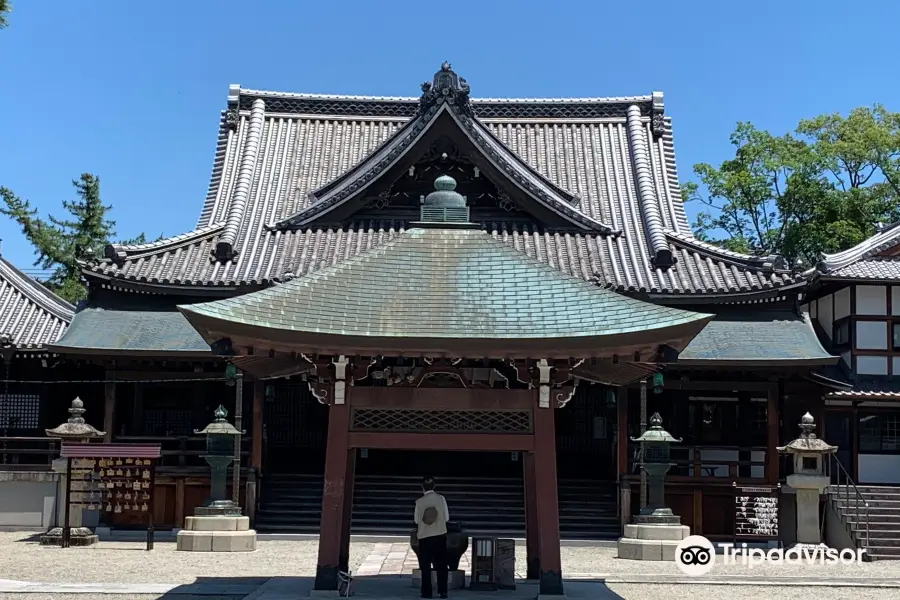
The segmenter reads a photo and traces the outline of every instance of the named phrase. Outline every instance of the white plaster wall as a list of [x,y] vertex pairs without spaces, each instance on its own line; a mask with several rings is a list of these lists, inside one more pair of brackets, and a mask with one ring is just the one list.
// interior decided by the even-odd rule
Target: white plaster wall
[[41,528],[48,528],[54,525],[54,520],[57,490],[57,483],[53,481],[1,481],[0,486],[0,526],[6,527]]
[[892,297],[891,308],[892,315],[900,315],[900,287],[895,286],[891,288],[891,293]]
[[833,295],[829,295],[818,299],[817,317],[819,322],[829,339],[831,339],[833,335],[833,311],[832,309]]
[[875,356],[856,356],[856,373],[863,375],[888,375],[888,369],[887,357]]
[[[763,478],[765,475],[765,465],[763,464],[751,466],[751,477],[758,478]],[[765,463],[766,451],[751,451],[751,460],[755,462]]]
[[886,286],[862,285],[855,286],[856,294],[856,315],[886,315],[887,311],[886,294],[887,290]]
[[851,301],[851,288],[847,287],[837,291],[834,295],[834,310],[833,319],[836,321],[850,315]]
[[895,375],[900,375],[900,358],[896,357],[893,357],[895,358],[892,358],[892,373]]
[[887,350],[888,336],[888,326],[887,322],[871,321],[856,321],[856,347],[860,349],[883,350]]
[[900,455],[868,454],[860,454],[858,458],[858,471],[859,483],[864,484],[896,484],[900,483]]

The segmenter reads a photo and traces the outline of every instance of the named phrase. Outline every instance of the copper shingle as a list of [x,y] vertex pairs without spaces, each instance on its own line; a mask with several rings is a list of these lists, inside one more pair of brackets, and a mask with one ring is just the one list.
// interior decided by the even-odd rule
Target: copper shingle
[[0,256],[0,336],[8,336],[13,344],[20,349],[41,349],[54,342],[62,336],[72,319],[74,311],[74,307],[48,290],[38,282],[24,274]]

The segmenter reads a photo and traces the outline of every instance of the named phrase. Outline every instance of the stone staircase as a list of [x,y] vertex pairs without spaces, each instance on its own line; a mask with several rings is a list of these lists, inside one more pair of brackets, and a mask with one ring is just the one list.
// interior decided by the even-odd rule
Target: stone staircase
[[865,547],[867,557],[874,560],[900,560],[900,487],[856,485],[856,487],[867,507],[857,498],[852,486],[832,486],[828,489],[830,500],[841,516],[844,523],[859,547]]
[[[525,527],[524,483],[518,478],[500,478],[442,477],[438,479],[439,491],[447,497],[452,519],[461,523],[471,533],[523,537]],[[323,482],[322,475],[268,474],[263,481],[255,528],[262,533],[317,533],[319,526]],[[410,531],[414,503],[420,492],[418,477],[359,475],[355,480],[352,532],[356,534],[385,535],[406,535]],[[559,482],[560,529],[563,539],[613,539],[619,536],[619,520],[616,514],[616,484],[583,480],[563,480]]]

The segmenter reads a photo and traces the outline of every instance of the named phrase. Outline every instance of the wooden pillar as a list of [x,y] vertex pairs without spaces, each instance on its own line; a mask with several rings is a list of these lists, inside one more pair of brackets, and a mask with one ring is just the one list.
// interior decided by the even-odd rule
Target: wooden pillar
[[341,570],[349,572],[349,557],[353,502],[355,471],[355,466],[357,453],[357,449],[349,449],[348,454],[346,471],[342,513],[341,543],[339,557],[339,565]]
[[539,535],[537,512],[537,482],[535,468],[535,457],[533,452],[524,452],[523,457],[523,475],[525,490],[526,532],[526,578],[530,580],[536,580],[540,578],[540,558]]
[[767,398],[767,441],[765,467],[765,479],[768,484],[773,485],[777,483],[779,478],[779,454],[776,448],[779,441],[779,433],[778,388],[774,386],[768,389]]
[[628,387],[621,386],[617,388],[616,408],[617,406],[617,480],[621,481],[622,476],[628,473],[628,463],[629,459],[628,454]]
[[550,401],[550,406],[542,408],[536,399],[534,411],[534,448],[535,479],[540,482],[541,490],[536,496],[537,517],[539,532],[540,582],[539,591],[540,595],[563,595],[560,549],[559,516],[554,413],[554,403]]
[[329,408],[325,467],[317,566],[314,586],[314,590],[333,591],[338,590],[338,574],[341,558],[341,547],[343,543],[344,500],[349,458],[349,404],[331,404]]
[[265,382],[260,380],[255,380],[253,386],[253,398],[251,424],[251,468],[255,469],[258,473],[262,473],[263,437],[263,427],[265,395]]
[[115,415],[116,387],[116,383],[112,381],[106,381],[104,391],[104,418],[103,431],[105,432],[104,443],[110,443],[114,437]]
[[128,435],[144,435],[144,384],[140,382],[133,383],[134,393],[132,419],[131,430]]
[[175,528],[184,528],[185,506],[185,477],[176,476],[175,481],[175,496],[174,500],[175,506],[174,512]]

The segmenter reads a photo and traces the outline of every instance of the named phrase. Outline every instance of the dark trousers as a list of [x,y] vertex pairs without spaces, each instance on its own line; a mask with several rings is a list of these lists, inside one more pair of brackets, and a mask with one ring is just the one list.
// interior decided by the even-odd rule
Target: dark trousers
[[432,566],[436,572],[438,591],[439,595],[446,595],[448,586],[447,534],[418,539],[418,560],[422,578],[421,585],[421,594],[423,598],[431,598],[433,594],[432,585]]

